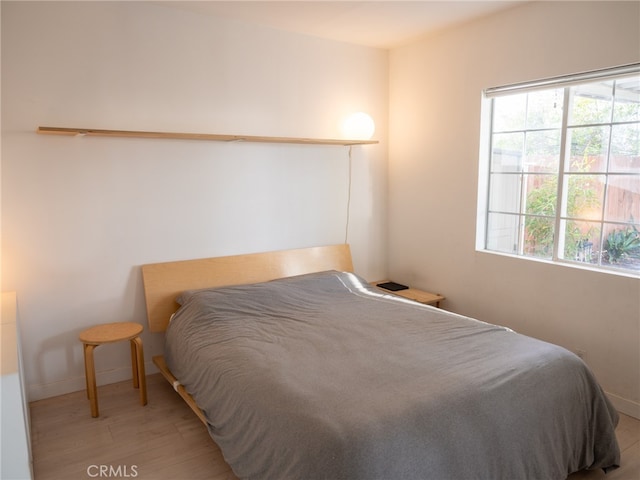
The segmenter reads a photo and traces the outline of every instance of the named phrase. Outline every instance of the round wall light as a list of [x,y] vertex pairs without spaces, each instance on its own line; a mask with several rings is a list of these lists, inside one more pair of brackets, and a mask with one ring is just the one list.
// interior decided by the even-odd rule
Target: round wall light
[[363,140],[369,140],[373,136],[375,129],[375,124],[372,118],[367,114],[363,112],[357,112],[349,116],[343,121],[342,128],[342,132],[346,139]]

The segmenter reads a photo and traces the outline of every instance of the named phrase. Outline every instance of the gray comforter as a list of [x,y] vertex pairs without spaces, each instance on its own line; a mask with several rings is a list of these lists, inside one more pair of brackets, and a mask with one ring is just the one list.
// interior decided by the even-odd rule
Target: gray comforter
[[182,304],[167,329],[165,357],[169,368],[196,400],[208,419],[210,433],[238,477],[250,479],[367,479],[491,479],[565,479],[568,473],[585,468],[615,468],[619,463],[619,451],[614,432],[618,417],[584,362],[565,349],[515,333],[510,330],[384,294],[351,273],[325,272],[258,284],[185,292],[178,301]]

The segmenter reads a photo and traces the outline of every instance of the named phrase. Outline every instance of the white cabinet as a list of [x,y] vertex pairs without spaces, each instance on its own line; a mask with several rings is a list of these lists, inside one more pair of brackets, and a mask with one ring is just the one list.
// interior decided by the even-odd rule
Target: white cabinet
[[19,331],[19,326],[17,320],[17,307],[16,294],[12,292],[2,293],[1,328],[0,333],[1,351],[0,418],[1,435],[0,440],[1,457],[0,468],[0,478],[8,480],[23,480],[32,478],[32,467],[30,441],[30,432],[29,411],[24,388]]

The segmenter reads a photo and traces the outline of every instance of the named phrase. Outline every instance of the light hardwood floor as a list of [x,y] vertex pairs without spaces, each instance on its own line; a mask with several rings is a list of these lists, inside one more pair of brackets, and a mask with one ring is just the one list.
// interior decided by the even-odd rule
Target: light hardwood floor
[[[82,391],[34,402],[30,404],[35,480],[58,480],[98,478],[99,468],[113,468],[111,478],[135,478],[141,480],[184,480],[197,479],[232,480],[236,478],[201,422],[160,374],[147,376],[148,406],[140,407],[138,391],[133,389],[130,381],[98,387],[100,418],[91,418],[86,392]],[[622,414],[617,433],[622,452],[622,467],[606,476],[600,471],[582,472],[570,476],[569,480],[640,480],[640,421]]]

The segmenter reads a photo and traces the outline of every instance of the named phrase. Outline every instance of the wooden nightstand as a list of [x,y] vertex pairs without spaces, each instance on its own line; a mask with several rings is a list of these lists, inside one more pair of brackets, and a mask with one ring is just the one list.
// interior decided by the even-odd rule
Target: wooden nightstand
[[[433,305],[439,308],[440,302],[446,298],[440,294],[427,292],[413,288],[403,289],[405,290],[391,291],[377,287],[383,292],[397,295],[420,303]],[[371,285],[375,286],[380,283],[388,282],[388,280],[382,280],[380,281],[371,282]]]
[[129,322],[117,322],[99,325],[80,332],[79,338],[84,347],[85,370],[87,394],[90,401],[91,414],[94,418],[99,416],[95,368],[93,351],[97,347],[104,344],[128,340],[131,345],[132,377],[134,388],[139,388],[141,405],[147,405],[146,379],[145,375],[143,345],[140,336],[143,330],[143,326],[137,323]]

